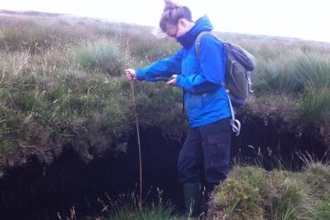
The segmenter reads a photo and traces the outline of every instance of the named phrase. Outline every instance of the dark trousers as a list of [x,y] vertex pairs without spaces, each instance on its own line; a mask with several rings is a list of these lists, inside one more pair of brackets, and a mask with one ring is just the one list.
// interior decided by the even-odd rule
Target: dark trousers
[[[181,183],[199,183],[203,181],[211,185],[216,185],[225,180],[230,169],[229,161],[230,159],[231,137],[231,132],[230,119],[224,119],[208,125],[196,128],[191,128],[189,131],[179,155],[178,162],[179,179]],[[204,177],[200,176],[203,172]]]

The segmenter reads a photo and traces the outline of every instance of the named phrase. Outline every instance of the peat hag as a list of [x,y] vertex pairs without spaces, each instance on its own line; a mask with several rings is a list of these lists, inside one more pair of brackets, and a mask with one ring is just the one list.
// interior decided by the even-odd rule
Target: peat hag
[[[128,144],[127,153],[114,156],[112,152],[108,152],[86,164],[79,157],[69,146],[61,154],[51,165],[40,164],[35,158],[31,158],[25,167],[17,167],[7,172],[0,181],[0,220],[29,220],[62,219],[70,218],[71,210],[74,209],[78,220],[86,216],[99,216],[104,208],[110,204],[109,197],[115,201],[121,194],[131,200],[131,194],[139,195],[139,163],[137,137],[133,133]],[[141,140],[143,163],[143,190],[146,200],[158,202],[158,195],[157,188],[163,191],[163,200],[171,199],[178,201],[181,194],[176,174],[176,162],[178,153],[180,149],[180,144],[170,140],[166,140],[155,130],[141,130]]]
[[[0,179],[0,220],[28,220],[63,219],[70,218],[73,209],[78,219],[88,216],[100,216],[106,205],[110,205],[109,197],[116,200],[120,194],[129,197],[130,193],[138,194],[139,172],[139,162],[137,138],[136,134],[132,134],[128,144],[127,153],[114,156],[110,151],[85,164],[70,147],[66,147],[60,156],[50,165],[40,164],[33,156],[25,167],[17,167],[10,170]],[[303,133],[298,133],[286,130],[284,125],[277,122],[269,121],[266,125],[263,120],[255,118],[242,124],[241,134],[237,137],[233,136],[232,143],[232,155],[233,163],[239,163],[256,162],[268,169],[278,166],[279,160],[285,168],[299,169],[302,164],[299,160],[299,152],[307,153],[318,159],[324,159],[326,149],[318,138],[318,132],[313,130]],[[183,141],[176,141],[164,138],[157,129],[148,128],[140,131],[141,137],[144,196],[146,202],[151,201],[157,202],[158,198],[157,188],[163,191],[162,197],[164,201],[171,201],[179,208],[183,206],[182,195],[182,190],[177,178],[176,163],[180,148]]]

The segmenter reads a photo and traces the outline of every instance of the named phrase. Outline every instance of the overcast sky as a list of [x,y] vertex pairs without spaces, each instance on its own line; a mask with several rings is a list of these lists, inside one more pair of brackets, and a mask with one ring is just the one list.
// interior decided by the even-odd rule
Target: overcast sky
[[[209,16],[216,30],[226,32],[246,33],[277,36],[283,36],[294,37],[303,39],[330,42],[330,0],[177,0],[177,2],[184,4],[191,8],[195,19],[205,14]],[[48,12],[53,12],[111,20],[129,22],[154,26],[158,27],[158,23],[163,6],[163,0],[1,0],[0,5],[0,9],[17,10],[30,10]]]

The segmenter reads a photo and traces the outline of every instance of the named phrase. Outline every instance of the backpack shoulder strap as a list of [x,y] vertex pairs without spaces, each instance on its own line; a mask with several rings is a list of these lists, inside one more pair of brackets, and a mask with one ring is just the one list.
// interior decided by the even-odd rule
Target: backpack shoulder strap
[[201,39],[204,35],[209,34],[213,35],[214,34],[210,31],[203,31],[199,33],[195,41],[195,51],[198,58],[200,56],[199,51],[200,43]]

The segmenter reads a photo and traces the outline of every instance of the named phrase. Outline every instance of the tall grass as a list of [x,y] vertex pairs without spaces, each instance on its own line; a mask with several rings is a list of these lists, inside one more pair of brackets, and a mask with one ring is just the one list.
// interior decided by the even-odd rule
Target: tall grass
[[307,163],[303,172],[299,173],[295,173],[279,170],[273,170],[267,173],[264,169],[253,166],[242,167],[236,165],[226,181],[218,186],[215,190],[211,204],[211,212],[210,219],[215,219],[214,216],[227,216],[226,219],[271,219],[275,220],[312,219],[327,219],[330,213],[329,200],[329,166],[316,162]]
[[128,62],[125,55],[126,53],[123,46],[121,46],[119,41],[115,39],[100,39],[93,42],[87,42],[82,44],[84,45],[79,45],[75,52],[78,64],[82,66],[83,68],[92,72],[98,71],[99,72],[106,73],[113,76],[119,76],[122,74],[122,70],[125,68],[125,64]]
[[302,99],[301,102],[302,118],[310,122],[315,122],[319,124],[324,124],[328,122],[330,106],[330,67],[329,62],[330,56],[329,54],[323,55],[316,54],[316,55],[310,54],[303,56],[297,61],[296,66],[296,71],[295,73],[297,80],[303,89]]
[[141,205],[137,194],[133,191],[129,193],[119,195],[118,198],[114,199],[111,198],[106,194],[104,198],[98,198],[98,202],[101,204],[102,210],[100,214],[100,218],[102,215],[102,219],[121,220],[133,219],[142,220],[184,220],[185,218],[175,211],[175,207],[169,202],[163,201],[163,192],[159,189],[157,189],[158,197],[153,201],[149,202],[143,201],[143,204]]

